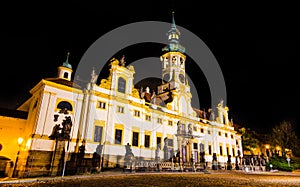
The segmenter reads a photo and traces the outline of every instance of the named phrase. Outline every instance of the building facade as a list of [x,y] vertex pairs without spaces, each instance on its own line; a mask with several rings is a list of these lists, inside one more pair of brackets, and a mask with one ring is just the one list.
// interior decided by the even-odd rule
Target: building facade
[[113,58],[110,62],[110,72],[107,78],[101,80],[100,84],[96,84],[97,76],[92,72],[92,77],[86,88],[82,88],[71,80],[72,74],[72,66],[67,59],[58,69],[58,76],[54,78],[47,78],[40,81],[30,92],[33,96],[17,109],[29,113],[27,118],[19,135],[25,140],[21,143],[14,175],[19,176],[57,175],[66,167],[65,163],[79,160],[71,155],[78,154],[81,159],[95,158],[95,152],[102,158],[100,163],[103,168],[123,167],[126,153],[126,145],[130,146],[134,159],[168,161],[177,156],[182,163],[189,162],[203,162],[212,163],[214,153],[218,163],[226,163],[230,154],[232,163],[236,163],[236,157],[242,157],[241,136],[235,130],[228,116],[229,109],[221,101],[217,107],[206,112],[192,107],[191,102],[192,96],[185,72],[186,61],[185,48],[179,44],[180,33],[177,29],[173,18],[171,28],[168,32],[168,38],[169,44],[163,49],[164,53],[161,57],[163,79],[156,92],[152,92],[147,85],[139,89],[135,88],[133,83],[135,71],[133,66],[125,65],[124,58],[118,60]]

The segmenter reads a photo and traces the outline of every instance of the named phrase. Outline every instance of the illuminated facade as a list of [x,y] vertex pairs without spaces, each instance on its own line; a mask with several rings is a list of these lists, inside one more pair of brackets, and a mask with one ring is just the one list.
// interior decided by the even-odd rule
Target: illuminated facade
[[[185,76],[185,48],[178,43],[180,34],[173,19],[168,35],[169,45],[162,50],[166,53],[161,56],[163,82],[157,88],[157,93],[151,93],[145,84],[145,90],[139,90],[134,87],[133,82],[135,71],[132,65],[124,66],[124,60],[112,59],[110,63],[110,73],[108,79],[102,79],[100,84],[96,84],[97,75],[93,75],[85,90],[71,81],[72,67],[67,59],[58,69],[58,78],[49,78],[41,80],[35,87],[30,90],[32,97],[17,109],[29,113],[26,122],[22,122],[22,130],[10,141],[16,141],[21,136],[23,140],[16,169],[17,176],[58,175],[59,171],[62,166],[60,161],[64,154],[67,161],[73,161],[72,153],[79,153],[82,147],[84,151],[83,158],[92,158],[100,144],[102,149],[99,154],[104,158],[102,163],[103,167],[122,167],[124,162],[125,145],[129,143],[136,159],[153,160],[158,157],[162,160],[168,160],[173,156],[179,155],[182,162],[201,162],[201,153],[206,162],[211,163],[215,152],[219,163],[227,163],[228,155],[232,156],[231,160],[234,165],[236,156],[242,156],[241,137],[234,129],[228,117],[228,107],[221,102],[213,111],[217,111],[215,117],[213,112],[204,114],[201,110],[194,109],[191,104],[192,95],[190,91],[190,87]],[[71,141],[58,140],[50,137],[55,137],[54,128],[55,124],[62,124],[64,119],[70,115],[71,123],[69,136]],[[13,155],[7,155],[14,160]],[[13,150],[17,151],[18,145]],[[64,131],[59,128],[59,132]]]

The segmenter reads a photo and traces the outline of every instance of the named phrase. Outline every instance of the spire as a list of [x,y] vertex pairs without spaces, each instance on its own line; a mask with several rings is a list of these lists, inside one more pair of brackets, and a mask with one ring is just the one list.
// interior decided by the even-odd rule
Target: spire
[[176,29],[175,19],[174,16],[175,12],[173,10],[172,13],[172,23],[171,28],[175,28]]
[[62,63],[64,64],[62,66],[66,67],[67,68],[72,69],[72,66],[69,62],[69,58],[70,52],[68,52],[67,55],[66,61]]
[[175,14],[173,10],[172,14],[172,18],[171,27],[169,31],[167,33],[169,44],[169,45],[163,48],[163,51],[177,51],[183,53],[185,52],[185,48],[181,45],[179,43],[179,37],[181,33],[180,32],[177,28],[175,22],[175,18],[174,14]]

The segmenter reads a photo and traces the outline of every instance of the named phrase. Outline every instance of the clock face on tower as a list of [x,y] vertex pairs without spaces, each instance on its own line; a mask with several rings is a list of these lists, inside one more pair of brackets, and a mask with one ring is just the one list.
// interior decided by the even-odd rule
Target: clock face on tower
[[183,74],[180,74],[179,77],[180,82],[183,83],[185,82],[185,78]]
[[165,74],[163,77],[163,80],[167,82],[170,80],[170,75],[169,74]]

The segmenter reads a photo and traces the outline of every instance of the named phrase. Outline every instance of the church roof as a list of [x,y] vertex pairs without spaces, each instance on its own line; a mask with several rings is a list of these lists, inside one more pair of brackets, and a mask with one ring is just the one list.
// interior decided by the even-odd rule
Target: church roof
[[66,80],[67,79],[57,78],[46,78],[45,80],[60,84],[71,87],[80,89],[82,87],[72,81]]
[[16,118],[23,119],[27,119],[28,115],[28,112],[17,110],[8,109],[4,108],[0,108],[0,116],[3,116]]

